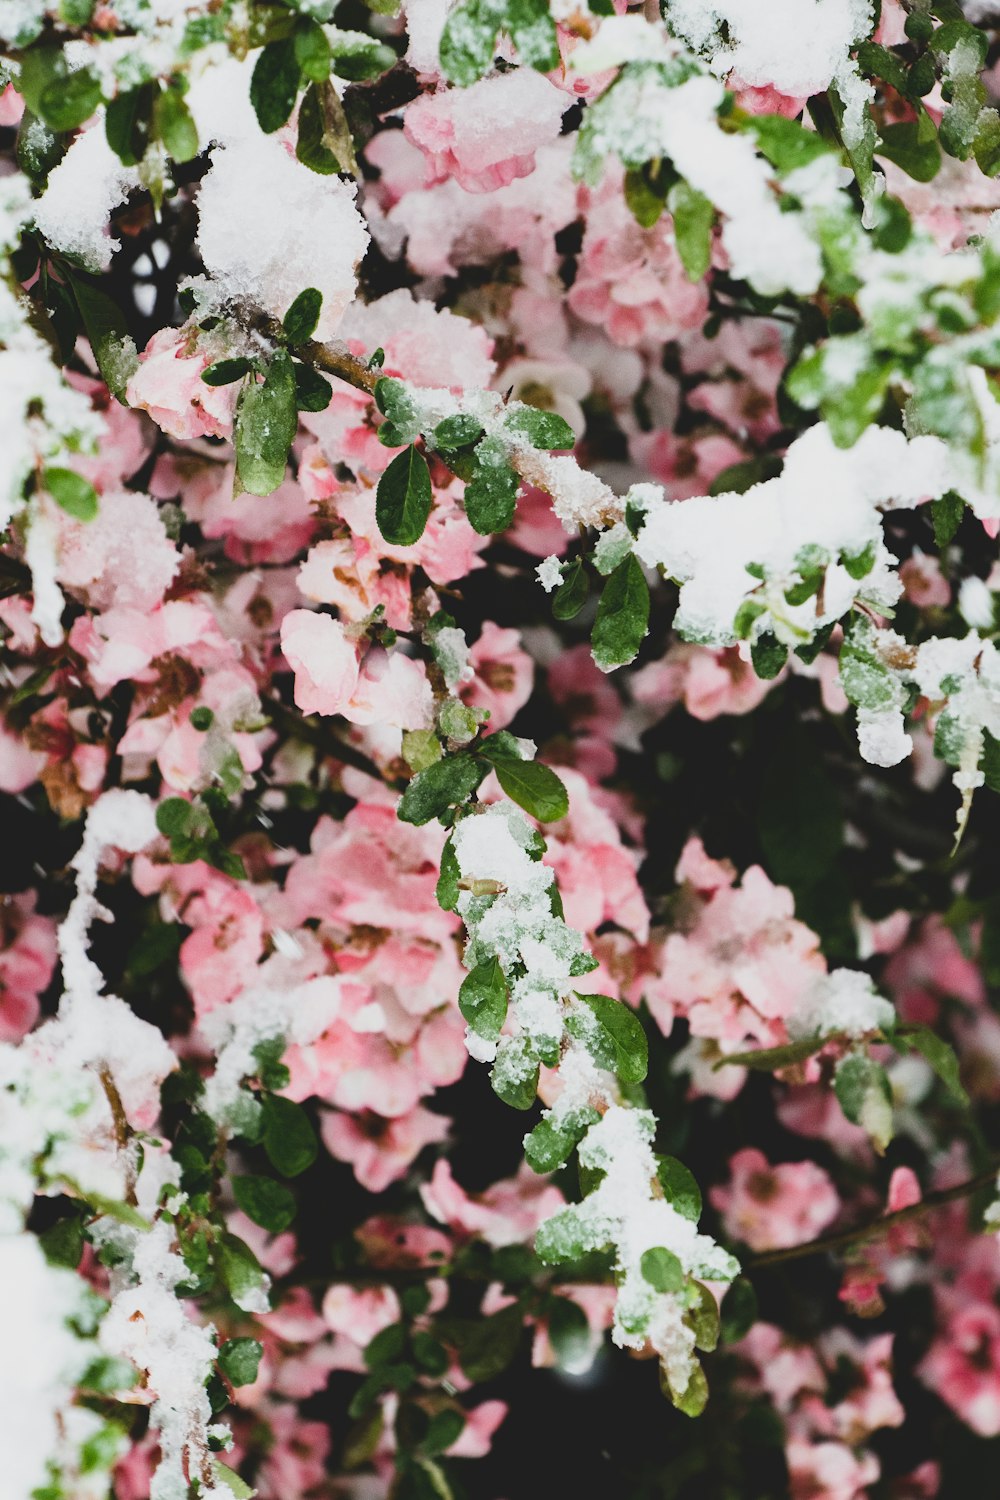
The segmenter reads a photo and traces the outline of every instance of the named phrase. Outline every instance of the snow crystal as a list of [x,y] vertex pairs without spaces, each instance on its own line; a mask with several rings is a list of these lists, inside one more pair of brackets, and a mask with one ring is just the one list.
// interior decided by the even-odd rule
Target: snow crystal
[[825,90],[845,63],[851,44],[869,34],[874,16],[870,0],[669,0],[665,17],[672,30],[696,50],[710,54],[712,70],[721,76],[736,73],[744,83],[759,87],[771,86],[792,96],[808,96]]
[[538,564],[535,571],[539,582],[546,593],[550,593],[560,586],[562,582],[562,564],[560,558],[553,553]]
[[109,234],[109,221],[112,210],[124,202],[130,192],[140,184],[138,168],[124,166],[107,141],[102,113],[93,126],[75,139],[60,162],[48,175],[45,191],[34,205],[34,225],[52,246],[80,259],[89,270],[97,272],[106,269],[112,253],[120,246]]
[[278,140],[257,131],[216,150],[198,193],[199,222],[198,243],[207,269],[217,280],[224,296],[251,299],[276,317],[282,317],[300,291],[315,286],[324,299],[315,336],[327,340],[334,334],[356,288],[355,270],[367,247],[368,233],[354,203],[355,188],[338,178],[319,175],[298,162]]
[[863,972],[841,968],[818,980],[788,1020],[788,1031],[792,1038],[830,1035],[841,1033],[856,1037],[892,1026],[895,1020],[895,1011],[892,1004],[877,993],[870,976]]

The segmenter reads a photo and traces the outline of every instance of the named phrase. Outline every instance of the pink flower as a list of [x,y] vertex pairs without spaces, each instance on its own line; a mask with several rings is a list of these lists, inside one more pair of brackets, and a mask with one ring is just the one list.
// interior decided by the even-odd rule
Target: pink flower
[[322,1119],[322,1137],[327,1149],[338,1160],[350,1163],[360,1184],[371,1192],[383,1192],[391,1182],[400,1179],[425,1146],[443,1141],[447,1137],[450,1120],[419,1106],[407,1114],[388,1120],[372,1114],[356,1116],[339,1112],[325,1112]]
[[519,69],[482,80],[466,88],[450,89],[419,97],[407,107],[404,119],[405,135],[426,154],[428,185],[454,179],[467,192],[486,193],[532,173],[536,149],[558,138],[561,118],[570,101],[545,78],[531,69]]
[[460,693],[465,703],[489,710],[488,726],[492,731],[506,727],[529,698],[532,688],[534,672],[533,663],[521,647],[519,631],[503,628],[487,620],[479,637],[470,650],[468,659],[475,676],[459,688]]
[[382,1330],[400,1319],[400,1306],[396,1293],[388,1286],[359,1288],[343,1283],[334,1283],[325,1291],[322,1307],[322,1315],[326,1324],[333,1332],[346,1335],[363,1349]]
[[483,1458],[489,1453],[493,1436],[507,1415],[509,1408],[506,1402],[498,1400],[486,1400],[466,1412],[466,1424],[459,1436],[446,1451],[451,1458]]
[[357,686],[359,674],[357,650],[347,637],[343,626],[327,615],[306,610],[294,610],[284,617],[281,628],[282,651],[295,674],[294,696],[296,705],[303,713],[336,714],[343,712]]
[[540,1223],[561,1209],[565,1202],[562,1192],[523,1164],[515,1177],[498,1182],[478,1196],[467,1195],[454,1180],[449,1162],[444,1158],[438,1158],[430,1182],[420,1188],[425,1208],[437,1220],[466,1235],[480,1237],[495,1248],[526,1242],[532,1238]]
[[762,1152],[753,1148],[745,1148],[734,1155],[730,1162],[731,1179],[729,1185],[711,1189],[712,1204],[722,1213],[728,1234],[757,1251],[793,1246],[814,1238],[831,1223],[839,1211],[840,1201],[827,1172],[811,1161],[770,1165]]
[[213,387],[202,380],[201,375],[212,361],[206,354],[192,349],[192,338],[181,330],[167,327],[154,334],[140,357],[140,365],[129,381],[126,392],[128,405],[146,410],[163,431],[176,438],[193,438],[207,435],[224,438],[230,434],[237,389],[237,384]]
[[0,940],[3,944],[0,954],[0,1042],[16,1043],[33,1027],[39,1016],[39,996],[51,981],[57,957],[55,925],[51,918],[35,913],[36,897],[34,892],[0,897]]

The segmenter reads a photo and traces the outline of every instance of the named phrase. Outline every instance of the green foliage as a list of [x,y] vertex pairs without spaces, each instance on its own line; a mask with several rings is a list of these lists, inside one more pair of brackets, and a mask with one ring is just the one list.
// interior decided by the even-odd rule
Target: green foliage
[[558,414],[528,406],[524,406],[506,416],[504,425],[511,434],[528,442],[534,448],[546,450],[571,450],[575,444],[575,434],[567,422]]
[[75,472],[64,468],[54,467],[45,469],[42,476],[42,486],[64,511],[75,519],[85,522],[92,521],[97,515],[99,506],[97,492],[89,481]]
[[584,606],[589,595],[590,587],[590,576],[581,559],[577,558],[570,564],[563,576],[563,581],[555,591],[552,600],[552,614],[557,621],[567,621],[574,618]]
[[290,1226],[295,1216],[296,1206],[294,1197],[288,1188],[268,1177],[248,1175],[242,1176],[237,1175],[232,1178],[233,1194],[238,1207],[255,1223],[275,1234],[280,1233]]
[[464,502],[467,519],[479,534],[488,535],[508,529],[514,518],[519,479],[507,456],[507,449],[501,441],[495,438],[484,438],[475,449],[471,476],[465,490]]
[[635,1012],[622,1002],[608,996],[596,994],[578,994],[577,998],[591,1013],[590,1018],[572,1014],[567,1020],[567,1028],[581,1040],[591,1053],[597,1065],[614,1073],[625,1084],[641,1083],[646,1077],[648,1066],[648,1045],[645,1033]]
[[498,959],[494,957],[478,965],[467,974],[459,990],[459,1007],[462,1015],[471,1029],[486,1040],[495,1041],[499,1036],[506,1018],[508,998],[507,985]]
[[234,1388],[253,1384],[257,1378],[259,1365],[263,1352],[263,1346],[258,1340],[248,1337],[238,1337],[227,1341],[219,1348],[218,1363],[220,1371]]
[[241,390],[237,406],[234,436],[237,480],[241,489],[254,495],[265,496],[273,492],[284,480],[289,451],[297,429],[296,389],[291,359],[285,350],[278,350],[272,358],[263,383],[250,383]]
[[263,1121],[263,1145],[271,1164],[285,1177],[296,1177],[309,1168],[316,1159],[318,1144],[311,1122],[302,1106],[278,1095],[268,1094],[262,1099]]
[[941,164],[941,150],[933,121],[925,110],[920,109],[916,119],[884,127],[875,151],[876,155],[892,161],[918,182],[929,182],[936,176]]
[[642,1276],[655,1291],[662,1293],[675,1293],[681,1291],[686,1279],[682,1264],[676,1254],[664,1247],[656,1247],[645,1251],[641,1258],[640,1266]]
[[666,1201],[682,1216],[697,1224],[702,1210],[702,1196],[696,1180],[688,1168],[675,1157],[662,1155],[657,1157],[657,1176]]
[[444,814],[452,807],[463,804],[478,787],[488,772],[488,766],[467,752],[458,752],[439,761],[414,777],[405,789],[398,808],[400,820],[420,826]]
[[592,651],[595,662],[605,672],[634,660],[647,633],[650,605],[649,589],[640,564],[631,553],[612,573],[605,584],[598,607],[591,637]]
[[968,1107],[971,1102],[968,1094],[961,1081],[958,1059],[952,1046],[928,1027],[923,1025],[908,1025],[899,1028],[896,1035],[907,1046],[921,1055],[941,1080],[955,1103],[962,1107]]
[[548,73],[559,64],[559,54],[555,24],[544,0],[462,0],[448,15],[440,41],[440,58],[443,72],[451,82],[467,86],[488,72],[493,62],[498,32],[502,30],[513,39],[522,63]]
[[285,336],[291,344],[301,344],[312,338],[315,332],[321,312],[323,298],[321,292],[313,286],[303,290],[294,300],[285,315],[283,321],[283,329]]
[[711,262],[712,232],[715,220],[715,208],[708,198],[692,187],[683,179],[679,179],[670,189],[667,201],[673,220],[676,246],[687,277],[693,282],[700,281],[706,273]]
[[423,534],[431,510],[432,490],[427,461],[413,443],[392,461],[379,479],[376,496],[376,520],[383,538],[393,546],[409,546],[417,542]]
[[219,1277],[235,1304],[241,1308],[252,1306],[262,1287],[264,1272],[250,1247],[237,1237],[227,1232],[218,1235],[214,1248],[214,1261]]
[[851,1051],[837,1066],[834,1081],[835,1093],[846,1118],[866,1130],[878,1151],[883,1152],[893,1136],[892,1115],[892,1094],[888,1076],[883,1066],[863,1051]]
[[262,131],[268,134],[275,132],[288,121],[297,99],[301,76],[301,69],[297,54],[295,41],[291,36],[265,44],[258,57],[251,77],[250,98]]
[[556,821],[566,816],[569,808],[568,795],[564,784],[553,770],[540,762],[525,760],[507,752],[505,746],[494,747],[495,737],[488,737],[480,747],[480,753],[492,766],[505,793],[531,816],[543,822]]

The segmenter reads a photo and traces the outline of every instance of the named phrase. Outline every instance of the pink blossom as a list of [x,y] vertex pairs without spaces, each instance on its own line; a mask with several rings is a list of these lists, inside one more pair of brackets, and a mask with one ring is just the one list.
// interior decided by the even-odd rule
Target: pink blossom
[[556,139],[567,100],[546,78],[530,69],[520,69],[510,73],[483,79],[467,88],[447,90],[415,99],[406,109],[404,127],[407,138],[426,154],[428,185],[454,179],[466,192],[487,193],[533,172],[535,150]]
[[485,1457],[489,1453],[494,1435],[508,1413],[509,1408],[506,1402],[498,1400],[488,1400],[480,1403],[466,1412],[466,1424],[459,1436],[446,1451],[451,1457],[472,1459]]
[[357,686],[359,673],[356,647],[348,640],[342,625],[327,615],[305,610],[294,610],[284,617],[281,628],[282,651],[295,673],[294,695],[296,704],[304,713],[335,714],[343,712]]
[[763,1153],[754,1148],[744,1148],[733,1156],[730,1162],[731,1181],[726,1187],[716,1187],[711,1190],[711,1202],[722,1213],[729,1235],[758,1251],[797,1245],[815,1237],[833,1221],[840,1209],[840,1200],[827,1173],[811,1161],[770,1165]]
[[430,1182],[421,1187],[421,1196],[427,1210],[433,1217],[465,1235],[480,1237],[496,1248],[528,1241],[534,1234],[540,1223],[564,1206],[563,1193],[523,1164],[516,1177],[496,1183],[482,1194],[474,1196],[467,1195],[454,1180],[449,1163],[445,1158],[438,1158]]
[[513,629],[502,628],[487,620],[479,637],[469,651],[469,663],[475,675],[460,687],[461,697],[469,704],[489,711],[488,727],[493,730],[506,727],[530,696],[533,682],[534,668],[531,660],[521,647],[519,633]]
[[450,1122],[444,1117],[418,1106],[408,1114],[387,1120],[374,1115],[355,1116],[339,1112],[326,1112],[322,1119],[322,1138],[331,1155],[352,1165],[358,1181],[370,1192],[382,1192],[392,1182],[404,1176],[408,1168],[426,1145],[443,1141],[447,1135]]
[[0,897],[0,1010],[0,1042],[11,1043],[19,1041],[34,1025],[39,1015],[39,996],[51,981],[57,957],[55,925],[51,918],[38,914],[35,910],[37,897],[33,891]]
[[225,437],[231,432],[237,385],[211,386],[201,379],[202,373],[212,361],[204,352],[192,347],[192,337],[180,330],[167,327],[154,334],[140,357],[140,365],[129,381],[126,394],[129,405],[146,410],[163,431],[176,438],[193,438],[205,435]]

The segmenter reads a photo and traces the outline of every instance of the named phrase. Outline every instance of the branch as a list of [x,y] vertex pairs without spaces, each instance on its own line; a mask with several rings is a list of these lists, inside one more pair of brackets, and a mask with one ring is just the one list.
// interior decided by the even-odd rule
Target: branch
[[[291,352],[303,362],[323,371],[371,395],[381,374],[380,370],[370,368],[346,349],[332,344],[312,339],[290,346]],[[282,325],[277,319],[262,311],[258,311],[253,321],[257,330],[274,343],[279,344],[285,339]]]
[[786,1261],[835,1250],[876,1237],[894,1225],[918,1218],[928,1211],[972,1194],[982,1187],[993,1184],[996,1180],[1000,1162],[968,1179],[949,1188],[930,1193],[914,1204],[850,1229],[820,1237],[800,1245],[769,1251],[744,1262],[744,1270],[750,1271]]
[[369,757],[313,718],[295,713],[276,698],[261,696],[261,704],[265,712],[285,732],[316,747],[326,754],[385,783],[394,790],[401,790],[406,783],[385,774]]
[[125,1168],[126,1193],[125,1200],[130,1206],[135,1207],[137,1202],[135,1162],[130,1148],[131,1132],[120,1094],[109,1068],[106,1064],[99,1068],[98,1075],[108,1102],[112,1117],[117,1147],[122,1156]]

